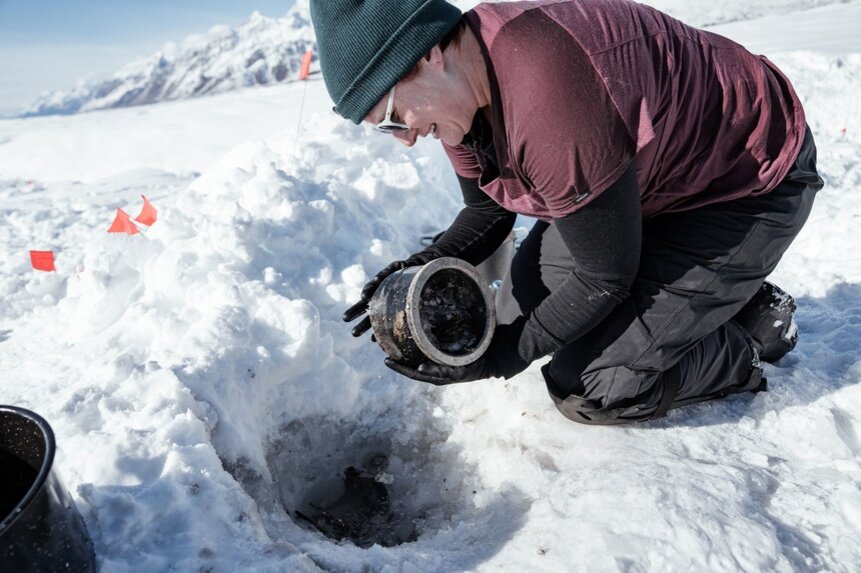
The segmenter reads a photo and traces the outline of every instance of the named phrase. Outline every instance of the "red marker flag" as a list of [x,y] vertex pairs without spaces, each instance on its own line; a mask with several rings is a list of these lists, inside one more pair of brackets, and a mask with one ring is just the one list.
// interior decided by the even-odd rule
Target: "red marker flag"
[[31,250],[30,253],[31,264],[34,269],[48,272],[55,271],[54,256],[52,251],[35,251]]
[[151,226],[157,219],[157,211],[144,195],[141,195],[144,201],[143,207],[139,215],[134,220],[146,226]]
[[304,54],[302,60],[298,78],[300,80],[305,80],[309,77],[310,73],[310,67],[313,54],[313,50],[307,50]]
[[126,233],[130,235],[136,234],[139,232],[137,228],[131,220],[129,215],[122,210],[118,208],[116,216],[112,224],[108,230],[109,233]]

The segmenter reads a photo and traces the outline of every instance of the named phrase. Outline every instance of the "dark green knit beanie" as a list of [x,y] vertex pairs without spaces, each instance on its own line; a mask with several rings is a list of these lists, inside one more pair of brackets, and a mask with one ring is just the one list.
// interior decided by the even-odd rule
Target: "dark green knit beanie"
[[461,10],[442,0],[310,0],[311,15],[316,34],[320,63],[327,89],[335,104],[335,111],[358,125],[379,100],[435,45],[451,30],[461,17]]

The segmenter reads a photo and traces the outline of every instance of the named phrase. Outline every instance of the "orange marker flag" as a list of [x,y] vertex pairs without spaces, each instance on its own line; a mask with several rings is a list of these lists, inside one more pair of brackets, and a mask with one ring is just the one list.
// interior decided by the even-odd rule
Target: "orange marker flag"
[[136,234],[139,232],[137,228],[131,220],[129,215],[121,209],[118,208],[116,216],[112,224],[108,230],[109,233],[126,233],[130,235]]
[[151,226],[157,219],[157,211],[154,207],[144,195],[140,195],[144,199],[144,204],[140,213],[134,220],[146,226]]
[[311,61],[313,56],[313,51],[309,49],[304,54],[302,59],[298,80],[305,80],[309,77]]
[[31,264],[34,269],[48,272],[55,271],[54,256],[52,251],[35,251],[31,250],[30,253]]

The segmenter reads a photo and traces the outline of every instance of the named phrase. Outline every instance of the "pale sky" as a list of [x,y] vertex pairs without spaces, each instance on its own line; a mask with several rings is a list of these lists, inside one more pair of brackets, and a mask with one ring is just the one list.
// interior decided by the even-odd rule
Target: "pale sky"
[[155,53],[168,41],[179,42],[190,34],[204,33],[214,25],[225,24],[234,27],[244,22],[255,9],[267,16],[277,17],[285,14],[293,4],[293,0],[0,0],[0,116],[11,114],[33,101],[43,92],[72,87],[78,79],[106,77],[133,59]]

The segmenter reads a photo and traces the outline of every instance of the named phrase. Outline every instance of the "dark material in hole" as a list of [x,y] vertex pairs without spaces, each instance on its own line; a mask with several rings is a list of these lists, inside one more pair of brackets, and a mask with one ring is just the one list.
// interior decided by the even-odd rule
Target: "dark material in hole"
[[[309,504],[310,510],[304,512],[296,510],[296,516],[310,523],[326,536],[340,541],[346,539],[361,547],[366,548],[376,544],[383,546],[392,546],[417,539],[415,528],[412,523],[405,529],[403,516],[398,515],[390,508],[389,493],[385,484],[351,466],[344,471],[343,485],[344,491],[337,500],[322,507],[313,503]],[[382,472],[386,463],[385,456],[377,456],[374,460],[377,464],[376,470]]]
[[0,521],[4,520],[15,507],[19,503],[34,484],[38,471],[17,456],[0,448]]
[[482,340],[487,320],[487,313],[482,294],[478,286],[463,273],[453,269],[444,269],[434,274],[426,283],[421,293],[419,310],[423,329],[431,343],[438,349],[451,355],[462,356],[471,353]]

